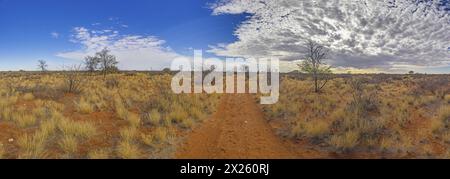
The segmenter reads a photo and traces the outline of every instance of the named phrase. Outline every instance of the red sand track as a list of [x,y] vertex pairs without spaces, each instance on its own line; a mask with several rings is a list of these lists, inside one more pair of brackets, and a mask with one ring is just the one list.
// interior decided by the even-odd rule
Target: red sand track
[[187,159],[260,159],[295,158],[296,154],[285,145],[273,131],[265,119],[262,112],[250,94],[238,94],[236,95],[225,95],[219,105],[217,112],[213,115],[211,119],[206,121],[200,126],[192,131],[188,136],[186,142],[180,146],[176,154],[176,158]]

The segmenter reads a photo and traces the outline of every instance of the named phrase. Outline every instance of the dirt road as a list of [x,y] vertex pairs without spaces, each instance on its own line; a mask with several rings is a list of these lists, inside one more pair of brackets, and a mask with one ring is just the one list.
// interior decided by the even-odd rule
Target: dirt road
[[187,138],[185,143],[180,146],[176,154],[176,158],[187,159],[261,159],[284,158],[295,158],[296,154],[292,150],[285,146],[278,136],[274,132],[265,119],[262,112],[250,94],[234,94],[232,95],[225,95],[219,105],[216,113],[208,120],[192,131]]

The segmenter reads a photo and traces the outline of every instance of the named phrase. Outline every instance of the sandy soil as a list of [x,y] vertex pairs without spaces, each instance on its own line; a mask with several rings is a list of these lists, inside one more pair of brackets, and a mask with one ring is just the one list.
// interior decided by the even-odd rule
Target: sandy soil
[[211,118],[196,128],[188,135],[185,143],[181,144],[176,154],[176,158],[189,159],[263,159],[296,158],[297,154],[280,139],[274,132],[265,119],[261,110],[257,105],[254,99],[250,94],[234,94],[224,96],[219,106],[217,111]]

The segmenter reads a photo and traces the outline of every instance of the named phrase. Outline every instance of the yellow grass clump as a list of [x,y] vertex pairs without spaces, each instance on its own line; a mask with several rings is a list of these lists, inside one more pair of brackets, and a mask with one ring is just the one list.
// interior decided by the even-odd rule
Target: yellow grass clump
[[78,112],[79,112],[83,114],[89,114],[93,112],[94,112],[94,108],[92,104],[83,98],[82,97],[78,103],[77,102],[77,106]]
[[133,140],[137,137],[138,131],[135,127],[126,127],[128,128],[124,128],[120,130],[120,135],[123,140],[128,142],[135,141]]
[[141,155],[141,153],[138,147],[138,146],[135,145],[129,142],[123,141],[119,143],[117,150],[118,156],[123,159],[138,159]]
[[90,123],[86,122],[79,122],[73,121],[66,119],[61,119],[58,124],[58,128],[64,135],[68,136],[72,136],[84,138],[88,138],[94,136],[96,133],[96,129],[94,125]]
[[21,153],[19,154],[19,158],[29,159],[33,159],[46,158],[45,149],[46,141],[48,137],[47,133],[38,132],[33,135],[25,134],[18,139],[18,145],[21,149]]
[[150,124],[154,126],[156,126],[160,124],[161,120],[161,115],[158,110],[154,109],[148,114],[147,118]]
[[13,115],[13,119],[17,124],[19,127],[24,128],[28,127],[33,126],[35,125],[37,120],[36,120],[35,116],[31,115],[23,114],[14,113]]
[[69,136],[65,136],[60,140],[59,145],[62,150],[67,154],[65,155],[69,155],[69,156],[73,154],[77,151],[78,147],[78,143],[77,139],[73,136],[67,135]]
[[169,117],[173,123],[177,123],[177,124],[182,122],[188,118],[189,116],[187,112],[179,105],[175,105],[172,110],[169,114]]
[[329,142],[331,145],[337,148],[344,150],[348,150],[354,148],[357,144],[358,146],[359,133],[355,131],[349,131],[341,135],[336,135],[332,136]]
[[319,120],[315,120],[313,121],[303,121],[298,123],[292,130],[292,135],[296,137],[300,137],[303,135],[309,136],[312,137],[322,137],[328,134],[329,132],[329,125],[331,125],[327,122]]
[[150,134],[141,134],[141,139],[142,143],[150,147],[154,148],[157,144],[156,140],[155,139],[154,135]]
[[159,127],[155,129],[154,133],[154,137],[155,141],[161,143],[166,141],[168,136],[168,131],[167,129],[162,127]]

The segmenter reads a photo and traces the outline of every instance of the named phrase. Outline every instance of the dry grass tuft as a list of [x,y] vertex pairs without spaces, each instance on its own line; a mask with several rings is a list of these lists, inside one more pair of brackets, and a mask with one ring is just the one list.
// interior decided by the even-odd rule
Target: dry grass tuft
[[187,120],[189,116],[187,112],[179,105],[175,105],[173,108],[173,110],[169,113],[169,117],[172,122],[177,124],[181,123],[185,120]]
[[58,125],[58,129],[66,136],[71,136],[85,138],[89,138],[95,135],[96,133],[96,129],[94,125],[90,123],[86,122],[78,122],[65,119],[63,119],[59,121]]
[[131,142],[135,140],[137,136],[139,131],[138,132],[137,128],[133,127],[127,127],[129,128],[124,128],[120,130],[120,135],[123,141]]
[[13,117],[13,119],[19,127],[24,128],[30,127],[35,125],[37,120],[36,120],[35,116],[26,114],[14,113],[12,119]]
[[335,147],[344,151],[346,151],[353,148],[358,145],[359,135],[360,135],[358,132],[354,131],[349,131],[341,135],[336,135],[332,136],[329,142],[330,144],[331,145]]
[[70,156],[74,154],[78,149],[78,143],[77,139],[73,136],[67,135],[69,136],[64,136],[59,143],[58,142],[60,148],[66,153],[66,155]]
[[329,134],[329,123],[325,121],[317,120],[313,120],[315,121],[311,121],[305,122],[306,121],[298,122],[293,128],[291,132],[291,136],[296,137],[308,136],[314,138],[318,138],[323,137],[328,134]]
[[82,113],[83,114],[89,114],[93,112],[94,112],[94,108],[92,104],[83,98],[81,98],[79,102],[77,104],[77,108],[78,112]]
[[150,148],[155,148],[157,145],[156,139],[155,139],[154,135],[150,134],[141,134],[141,139],[142,143],[146,145],[147,146],[152,147]]
[[18,139],[18,145],[21,149],[21,153],[19,154],[19,158],[28,159],[35,159],[46,158],[45,149],[46,141],[48,137],[48,135],[44,133],[40,132],[38,132],[33,135],[26,134],[22,136]]
[[118,117],[123,120],[126,120],[129,114],[129,112],[127,108],[125,107],[121,99],[117,98],[116,97],[114,104],[115,102],[115,111]]
[[154,134],[154,138],[156,142],[161,143],[165,142],[167,139],[168,135],[168,131],[167,129],[162,127],[159,127],[155,129]]
[[161,115],[158,110],[154,109],[147,115],[147,119],[149,123],[153,126],[156,126],[160,124],[161,122]]
[[123,141],[119,143],[117,150],[118,156],[123,159],[136,159],[140,158],[141,154],[141,153],[138,147],[130,142]]

